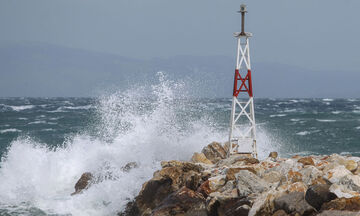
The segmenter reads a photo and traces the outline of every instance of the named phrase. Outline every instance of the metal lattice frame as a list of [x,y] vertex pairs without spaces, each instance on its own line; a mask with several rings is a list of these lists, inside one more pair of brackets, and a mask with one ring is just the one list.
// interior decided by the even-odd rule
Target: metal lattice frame
[[[251,71],[250,57],[249,40],[251,33],[245,33],[242,26],[242,32],[234,34],[238,41],[237,50],[237,54],[234,84],[231,115],[229,143],[229,154],[238,153],[250,153],[253,157],[257,158],[256,135],[256,127],[254,111],[254,104],[252,88]],[[240,93],[245,93],[245,97],[239,97]],[[244,21],[244,12],[240,11],[242,13]]]

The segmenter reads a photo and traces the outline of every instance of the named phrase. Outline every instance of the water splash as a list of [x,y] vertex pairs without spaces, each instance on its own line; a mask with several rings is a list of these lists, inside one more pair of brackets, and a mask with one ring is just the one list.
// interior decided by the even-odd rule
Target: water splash
[[[1,163],[0,174],[0,206],[9,206],[16,207],[18,211],[35,207],[41,211],[48,213],[80,215],[112,215],[123,208],[125,204],[137,194],[143,182],[151,178],[152,174],[159,166],[160,160],[188,160],[194,151],[200,151],[205,144],[215,140],[223,141],[226,136],[222,131],[217,131],[209,121],[211,117],[192,119],[193,114],[185,113],[186,107],[183,84],[167,80],[163,74],[159,73],[159,84],[148,87],[144,86],[123,92],[117,92],[100,98],[97,105],[99,121],[97,122],[98,136],[92,136],[85,132],[71,137],[64,143],[53,149],[28,137],[21,137],[13,141]],[[69,196],[74,190],[74,185],[83,172],[91,172],[100,177],[111,174],[114,178],[104,178],[105,180],[91,187],[83,193],[75,196]],[[127,162],[135,161],[140,166],[127,173],[120,170]]]

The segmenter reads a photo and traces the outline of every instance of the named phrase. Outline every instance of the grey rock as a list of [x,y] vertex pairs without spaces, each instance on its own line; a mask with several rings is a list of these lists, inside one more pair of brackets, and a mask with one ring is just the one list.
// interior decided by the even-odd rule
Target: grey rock
[[236,177],[237,187],[239,191],[239,195],[242,196],[246,196],[252,193],[261,193],[269,189],[269,184],[260,178],[258,176],[247,170],[241,170],[236,174],[235,175]]
[[337,198],[337,196],[329,190],[330,186],[325,184],[320,184],[316,185],[310,186],[306,192],[305,199],[307,202],[308,203],[316,209],[319,211],[323,203],[328,202],[332,200]]
[[304,198],[304,193],[300,192],[292,192],[290,193],[282,196],[275,199],[274,202],[275,210],[280,210],[280,209],[284,210],[289,214],[294,213],[298,213],[301,215],[308,215],[316,211],[313,207],[306,202]]

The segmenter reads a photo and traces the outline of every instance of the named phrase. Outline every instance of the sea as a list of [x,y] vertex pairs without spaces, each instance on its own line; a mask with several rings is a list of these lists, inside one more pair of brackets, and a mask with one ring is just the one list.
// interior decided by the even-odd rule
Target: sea
[[[223,142],[228,141],[231,106],[231,96],[224,98],[200,98],[193,95],[187,85],[160,77],[158,83],[146,86],[135,86],[125,90],[108,92],[92,98],[30,98],[0,98],[0,215],[114,215],[123,209],[127,202],[135,197],[144,182],[150,179],[154,171],[160,168],[160,162],[164,160],[189,160],[194,152],[200,152],[204,146],[214,141]],[[337,154],[360,156],[360,99],[354,98],[335,99],[329,98],[290,98],[286,99],[266,98],[258,98],[254,95],[255,113],[259,158],[265,158],[272,151],[277,151],[281,156]],[[83,172],[91,172],[101,180],[82,193],[71,196],[76,182]],[[136,162],[139,166],[127,172],[120,169],[129,162]]]

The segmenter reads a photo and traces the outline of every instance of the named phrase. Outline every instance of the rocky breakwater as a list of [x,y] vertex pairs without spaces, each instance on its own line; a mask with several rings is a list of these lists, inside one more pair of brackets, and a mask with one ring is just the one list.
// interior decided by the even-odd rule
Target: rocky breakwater
[[360,215],[360,162],[360,157],[342,156],[335,154],[328,156],[309,156],[305,157],[297,156],[290,158],[279,158],[276,152],[270,153],[269,157],[260,161],[247,155],[236,154],[226,157],[227,147],[215,142],[205,147],[201,153],[195,153],[190,161],[165,161],[161,163],[162,169],[154,173],[153,178],[143,184],[142,189],[134,200],[128,203],[124,211],[118,214],[122,216],[164,216],[168,215],[183,216],[225,216],[260,215],[281,216],[292,215],[296,216],[305,215],[339,216],[344,215]]

